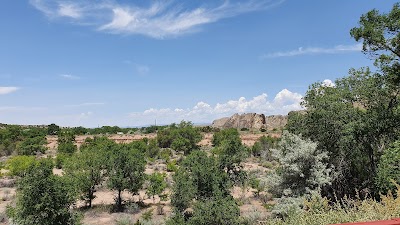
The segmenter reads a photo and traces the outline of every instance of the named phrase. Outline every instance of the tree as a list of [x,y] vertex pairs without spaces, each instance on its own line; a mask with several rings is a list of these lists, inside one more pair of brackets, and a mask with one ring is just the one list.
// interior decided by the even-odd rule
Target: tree
[[76,217],[70,210],[70,206],[74,201],[74,197],[71,192],[70,185],[65,178],[54,175],[52,171],[53,165],[50,160],[40,160],[37,164],[33,164],[29,167],[25,176],[20,180],[18,184],[16,206],[8,210],[10,216],[15,224],[26,225],[34,225],[38,224],[45,225],[71,225],[76,224]]
[[161,195],[167,186],[166,182],[165,181],[166,174],[157,172],[148,176],[149,185],[147,188],[146,193],[150,196],[152,196],[154,202],[154,196],[157,195],[161,197]]
[[224,134],[220,136],[224,139],[219,139],[218,135],[216,136],[218,144],[214,150],[217,156],[219,166],[222,171],[226,171],[229,177],[234,183],[243,182],[246,176],[246,174],[242,167],[241,163],[246,156],[247,152],[246,147],[242,143],[240,137],[237,132],[231,130],[227,132],[221,131]]
[[44,137],[42,136],[36,136],[38,137],[27,138],[21,142],[17,145],[17,151],[19,155],[34,155],[37,153],[44,153],[46,149],[46,147],[44,146],[46,143],[46,141]]
[[109,158],[108,173],[109,175],[108,184],[110,188],[117,191],[116,204],[118,211],[122,210],[122,199],[121,195],[122,191],[127,190],[133,194],[136,194],[143,184],[144,180],[144,173],[146,161],[145,160],[144,155],[140,150],[133,148],[127,144],[118,144],[109,153]]
[[58,135],[60,131],[61,130],[59,126],[53,123],[49,125],[48,124],[47,130],[47,134],[50,135]]
[[97,186],[101,184],[105,177],[106,164],[108,159],[105,151],[102,139],[96,139],[93,141],[89,141],[84,143],[80,149],[80,151],[72,155],[72,157],[68,158],[63,168],[67,176],[73,181],[75,186],[77,190],[81,195],[81,199],[87,203],[88,207],[92,207],[92,200],[96,197],[94,194],[96,190]]
[[157,138],[160,147],[165,148],[171,148],[178,151],[184,151],[185,155],[190,154],[191,150],[198,149],[197,143],[201,140],[202,137],[199,129],[196,129],[191,122],[182,121],[179,125],[172,124],[168,129],[164,129],[158,133]]
[[392,194],[396,192],[397,187],[396,187],[395,183],[400,184],[400,167],[399,169],[400,161],[400,141],[397,141],[392,144],[392,146],[384,151],[384,153],[380,159],[377,171],[377,175],[375,181],[378,191],[385,195],[390,190]]
[[212,145],[216,147],[220,146],[221,145],[223,141],[232,140],[236,141],[241,140],[240,137],[238,130],[234,128],[230,128],[228,129],[224,129],[214,133],[212,140]]
[[64,132],[58,135],[58,153],[66,154],[70,155],[77,151],[77,146],[74,144],[75,140],[75,136],[73,133],[69,132]]

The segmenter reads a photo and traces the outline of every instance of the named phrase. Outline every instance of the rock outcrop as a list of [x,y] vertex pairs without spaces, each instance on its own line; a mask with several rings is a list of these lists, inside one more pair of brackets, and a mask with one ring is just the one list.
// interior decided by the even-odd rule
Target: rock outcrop
[[227,128],[247,129],[252,130],[267,129],[265,130],[282,129],[287,123],[287,116],[279,115],[265,116],[264,114],[248,113],[239,115],[237,113],[232,116],[219,119],[213,121],[212,125],[213,127],[222,129]]

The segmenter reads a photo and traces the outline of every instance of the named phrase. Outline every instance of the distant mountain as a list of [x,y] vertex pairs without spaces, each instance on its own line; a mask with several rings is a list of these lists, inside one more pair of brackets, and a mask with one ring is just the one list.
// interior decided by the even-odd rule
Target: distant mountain
[[240,114],[242,115],[236,113],[230,117],[221,118],[213,121],[212,127],[219,128],[235,128],[240,129],[245,128],[251,130],[258,130],[263,128],[267,130],[282,129],[287,123],[287,115],[276,115],[266,116],[263,114],[250,113]]

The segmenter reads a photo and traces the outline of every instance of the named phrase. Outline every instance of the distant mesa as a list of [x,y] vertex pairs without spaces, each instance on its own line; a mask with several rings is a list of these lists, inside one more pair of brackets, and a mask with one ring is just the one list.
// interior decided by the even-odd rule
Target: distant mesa
[[244,129],[255,130],[266,129],[264,130],[271,131],[276,129],[281,130],[287,124],[287,120],[288,116],[286,115],[277,115],[265,116],[264,114],[250,113],[240,114],[242,115],[236,113],[230,117],[221,118],[213,121],[212,127],[221,129],[230,128]]

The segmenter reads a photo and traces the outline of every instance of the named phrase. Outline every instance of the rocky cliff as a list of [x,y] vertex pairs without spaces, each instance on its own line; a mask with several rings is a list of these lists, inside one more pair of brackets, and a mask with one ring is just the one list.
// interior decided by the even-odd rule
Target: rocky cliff
[[265,116],[264,114],[248,113],[239,115],[237,113],[232,116],[219,119],[213,121],[212,126],[216,128],[237,128],[239,129],[246,128],[250,130],[258,130],[262,128],[267,129],[265,130],[282,129],[287,123],[287,116],[279,115]]

